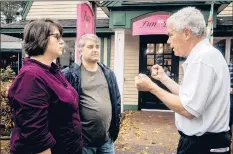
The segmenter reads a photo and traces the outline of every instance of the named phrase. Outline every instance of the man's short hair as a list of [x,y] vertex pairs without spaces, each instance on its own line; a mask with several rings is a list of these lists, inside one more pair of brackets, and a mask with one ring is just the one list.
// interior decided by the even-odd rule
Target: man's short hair
[[193,35],[200,36],[205,36],[206,34],[206,23],[203,15],[200,10],[199,10],[194,7],[186,7],[182,9],[175,13],[167,19],[167,23],[168,27],[170,24],[177,32],[181,32],[185,29],[189,29],[192,33]]
[[82,50],[85,45],[86,40],[93,40],[99,43],[100,45],[100,40],[98,36],[94,34],[86,34],[84,35],[79,39],[76,47],[77,47],[77,50],[78,52],[82,52]]

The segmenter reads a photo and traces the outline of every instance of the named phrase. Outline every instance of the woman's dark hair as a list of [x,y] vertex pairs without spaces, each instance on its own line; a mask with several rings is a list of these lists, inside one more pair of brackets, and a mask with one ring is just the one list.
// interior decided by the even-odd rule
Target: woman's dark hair
[[24,31],[24,39],[23,48],[24,50],[30,57],[33,56],[43,55],[47,47],[47,46],[49,39],[50,34],[53,32],[53,27],[57,27],[59,31],[61,36],[62,36],[63,32],[63,29],[60,23],[57,22],[49,19],[40,19],[36,20],[33,20],[31,21],[25,26]]

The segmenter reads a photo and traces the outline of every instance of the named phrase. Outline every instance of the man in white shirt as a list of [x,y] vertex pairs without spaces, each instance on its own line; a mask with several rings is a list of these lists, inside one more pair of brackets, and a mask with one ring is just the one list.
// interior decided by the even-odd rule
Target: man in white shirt
[[163,68],[157,64],[152,67],[152,77],[162,82],[171,92],[171,93],[164,90],[152,82],[150,78],[143,74],[140,74],[135,77],[135,84],[138,90],[143,91],[149,91],[156,96],[167,106],[176,113],[175,118],[176,125],[181,136],[179,142],[177,150],[177,154],[212,154],[214,153],[229,154],[230,141],[230,137],[228,132],[229,128],[229,117],[230,101],[229,99],[230,83],[228,67],[221,53],[211,45],[207,39],[205,39],[206,33],[206,24],[203,16],[200,11],[193,7],[186,7],[174,14],[167,20],[168,32],[169,37],[168,42],[171,46],[176,56],[187,57],[186,61],[182,65],[184,72],[184,77],[181,85],[179,85],[169,78],[164,72]]

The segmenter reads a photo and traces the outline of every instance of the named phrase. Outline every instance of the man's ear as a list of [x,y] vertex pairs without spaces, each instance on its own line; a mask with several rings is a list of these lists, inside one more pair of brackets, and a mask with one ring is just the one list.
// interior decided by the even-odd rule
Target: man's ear
[[192,35],[192,34],[191,30],[187,29],[184,29],[184,33],[185,39],[186,41],[190,39]]

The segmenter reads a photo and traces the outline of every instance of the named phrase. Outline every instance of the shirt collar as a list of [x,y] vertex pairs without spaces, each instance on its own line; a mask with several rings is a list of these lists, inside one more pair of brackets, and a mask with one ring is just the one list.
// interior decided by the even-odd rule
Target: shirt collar
[[55,72],[59,71],[59,67],[53,62],[52,61],[51,66],[46,65],[34,59],[29,58],[31,57],[27,57],[24,59],[24,63],[33,63],[40,66],[41,67],[48,71],[52,73],[57,73]]
[[188,63],[193,59],[194,55],[200,51],[201,51],[200,48],[202,48],[205,44],[209,44],[209,40],[208,39],[204,39],[202,40],[196,44],[192,50],[191,51],[189,55],[184,63],[184,64],[187,63]]

